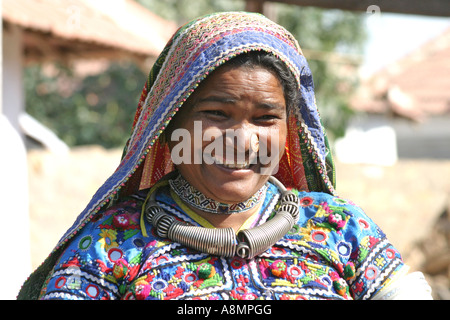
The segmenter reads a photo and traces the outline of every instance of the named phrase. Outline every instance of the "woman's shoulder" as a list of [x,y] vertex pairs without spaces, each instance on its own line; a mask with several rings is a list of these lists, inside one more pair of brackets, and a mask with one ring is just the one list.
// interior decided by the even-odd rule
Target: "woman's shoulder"
[[305,225],[308,221],[316,227],[323,227],[340,233],[345,232],[355,232],[359,234],[371,234],[379,238],[383,238],[386,236],[376,223],[367,215],[365,211],[352,200],[322,192],[309,192],[292,190],[298,195],[300,208],[303,210],[303,221],[299,222]]
[[343,198],[339,196],[323,192],[317,192],[299,191],[293,189],[292,191],[298,196],[299,200],[299,205],[304,208],[309,207],[316,207],[314,208],[322,207],[328,211],[333,209],[337,209],[341,211],[346,211],[349,215],[353,216],[354,214],[359,215],[365,215],[364,210],[354,202],[350,199]]
[[298,197],[300,199],[309,197],[318,201],[322,201],[333,202],[337,205],[343,205],[358,206],[354,202],[350,200],[337,195],[333,195],[329,193],[324,192],[312,191],[302,191],[294,189],[290,190],[295,193]]
[[101,230],[107,230],[111,233],[121,232],[135,230],[139,230],[140,213],[141,215],[142,205],[145,200],[141,196],[136,194],[137,195],[128,196],[122,199],[115,201],[115,203],[109,206],[104,208],[95,214],[80,232],[78,232],[77,237],[88,234],[92,236],[96,235],[101,237]]
[[285,237],[293,247],[312,252],[318,257],[332,264],[348,283],[349,289],[355,298],[369,298],[388,282],[395,274],[403,269],[404,264],[401,256],[397,249],[391,244],[384,233],[370,217],[357,205],[353,201],[325,193],[317,192],[296,192],[299,198],[299,207],[301,212],[297,227]]
[[117,200],[114,204],[99,211],[70,242],[65,252],[76,252],[81,256],[85,255],[90,256],[104,256],[110,260],[114,260],[115,257],[124,255],[128,251],[136,252],[141,251],[145,244],[141,230],[141,213],[143,204],[146,196],[145,192],[140,192]]
[[[122,285],[136,276],[148,241],[143,237],[140,226],[140,219],[142,207],[145,200],[145,195],[141,192],[131,196],[120,199],[114,204],[99,211],[67,244],[54,266],[43,292],[43,298],[59,297],[61,295],[74,298],[104,298],[119,297],[122,290]],[[69,285],[65,285],[69,280],[75,282]]]
[[113,204],[99,211],[90,221],[96,227],[107,226],[111,229],[124,229],[135,228],[135,226],[139,226],[139,220],[143,205],[145,201],[146,195],[145,191],[140,191],[132,195],[127,196],[115,201]]

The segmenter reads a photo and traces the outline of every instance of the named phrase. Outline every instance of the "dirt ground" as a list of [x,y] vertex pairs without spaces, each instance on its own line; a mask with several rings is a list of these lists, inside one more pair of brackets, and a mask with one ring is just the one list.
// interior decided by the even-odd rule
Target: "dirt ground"
[[[385,167],[337,163],[337,189],[341,197],[350,199],[364,209],[369,216],[381,227],[396,247],[402,252],[405,262],[415,270],[426,271],[426,276],[433,288],[433,294],[436,299],[450,299],[450,258],[449,241],[450,221],[449,217],[450,203],[450,161],[413,160],[401,161],[391,167]],[[68,229],[96,191],[115,169],[120,159],[121,150],[106,150],[97,146],[74,148],[68,155],[57,155],[38,150],[29,151],[30,226],[33,269],[42,263],[64,232]]]

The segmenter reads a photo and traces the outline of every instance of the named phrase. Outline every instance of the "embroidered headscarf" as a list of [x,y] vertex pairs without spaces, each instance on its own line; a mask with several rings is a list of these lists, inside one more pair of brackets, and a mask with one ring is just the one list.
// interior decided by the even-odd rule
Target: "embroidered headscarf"
[[294,76],[300,89],[300,103],[289,112],[288,125],[288,135],[285,148],[276,176],[287,188],[293,188],[304,191],[317,191],[335,194],[335,179],[334,166],[327,140],[316,105],[312,75],[305,58],[296,40],[287,30],[260,14],[241,12],[226,12],[204,16],[182,26],[172,37],[156,61],[149,75],[141,95],[132,127],[132,133],[125,147],[121,163],[113,174],[100,188],[69,230],[65,233],[50,256],[29,278],[24,287],[31,286],[39,287],[66,243],[86,225],[102,209],[124,196],[149,187],[174,169],[167,144],[163,144],[159,138],[177,112],[203,79],[211,72],[237,55],[252,51],[264,51],[274,55],[285,63]]

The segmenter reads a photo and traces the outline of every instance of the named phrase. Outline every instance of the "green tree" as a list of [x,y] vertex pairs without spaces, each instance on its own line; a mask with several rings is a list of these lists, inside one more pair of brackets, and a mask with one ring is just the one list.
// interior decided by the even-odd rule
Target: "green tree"
[[183,24],[202,15],[210,13],[228,11],[241,11],[245,9],[245,1],[241,0],[195,0],[195,3],[191,0],[138,0],[136,1],[167,20],[174,21],[179,25]]
[[317,103],[324,125],[332,139],[343,135],[348,120],[352,113],[349,104],[349,99],[358,82],[357,68],[359,59],[354,58],[361,54],[365,37],[365,33],[362,15],[338,10],[327,10],[310,7],[304,7],[288,5],[278,5],[278,22],[294,34],[303,50],[313,75]]
[[83,77],[78,76],[66,65],[54,65],[48,73],[48,66],[34,65],[27,67],[25,73],[26,111],[50,128],[64,141],[70,146],[93,144],[98,144],[108,148],[123,146],[131,131],[131,127],[138,101],[146,76],[136,65],[128,61],[111,63],[107,69],[100,74]]

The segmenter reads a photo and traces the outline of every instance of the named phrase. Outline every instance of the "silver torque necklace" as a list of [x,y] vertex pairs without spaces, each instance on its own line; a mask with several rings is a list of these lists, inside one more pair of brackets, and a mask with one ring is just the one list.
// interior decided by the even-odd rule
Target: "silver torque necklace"
[[275,177],[270,177],[269,181],[277,187],[281,194],[279,206],[274,217],[263,224],[254,228],[241,230],[236,236],[234,228],[205,228],[191,225],[177,220],[162,209],[156,201],[156,192],[153,192],[145,205],[144,213],[146,221],[154,227],[157,235],[161,237],[172,240],[197,251],[214,255],[226,257],[231,257],[238,256],[245,259],[250,259],[266,250],[273,245],[288,233],[292,228],[298,219],[299,211],[299,201],[297,196],[293,192],[288,190]]

